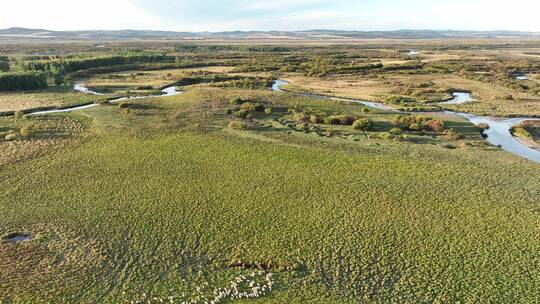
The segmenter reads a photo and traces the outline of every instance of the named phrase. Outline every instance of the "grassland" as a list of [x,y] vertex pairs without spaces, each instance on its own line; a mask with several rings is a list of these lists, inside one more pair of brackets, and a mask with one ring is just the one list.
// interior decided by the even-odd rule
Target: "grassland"
[[103,95],[102,97],[86,94],[73,92],[71,86],[67,86],[63,88],[55,88],[48,91],[38,92],[24,92],[4,93],[0,93],[0,112],[8,112],[48,108],[63,108],[82,104],[91,103],[103,99]]
[[[320,99],[263,89],[241,89],[200,82],[183,88],[183,94],[171,97],[129,100],[119,104],[98,106],[74,113],[26,117],[0,117],[0,132],[16,134],[15,138],[0,137],[0,238],[16,232],[32,234],[33,240],[12,244],[0,240],[0,303],[127,303],[146,300],[154,303],[174,297],[175,302],[210,299],[214,289],[227,287],[242,275],[264,284],[267,273],[272,273],[273,288],[255,300],[227,300],[221,303],[536,303],[540,296],[540,204],[540,172],[537,164],[486,144],[478,128],[461,119],[441,113],[426,113],[397,118],[395,113],[369,109],[353,102]],[[400,79],[404,86],[415,83],[422,76],[390,74],[382,78],[364,75],[305,76],[300,72],[268,71],[309,89],[350,97],[379,97],[402,88],[385,85],[368,93],[355,87],[357,83],[366,86]],[[244,62],[232,69],[223,67],[189,70],[144,71],[132,78],[112,78],[108,75],[137,72],[98,73],[83,80],[96,86],[109,86],[115,94],[142,85],[165,86],[191,73],[228,76],[241,72],[252,78],[262,71],[248,71]],[[326,123],[313,115],[326,118],[346,116],[369,119],[372,125],[366,133],[349,125]],[[447,130],[410,129],[406,121],[442,120]],[[437,94],[449,94],[443,88],[463,79],[447,74],[448,83],[441,83]],[[230,121],[243,122],[243,128],[229,128]],[[330,91],[329,80],[333,78],[336,91]],[[390,51],[392,57],[400,58],[400,52]],[[392,135],[393,129],[400,127],[399,135]],[[217,54],[190,54],[201,57]],[[296,49],[295,56],[306,55]],[[29,126],[32,132],[23,137]]]
[[512,130],[513,134],[531,148],[536,149],[540,151],[540,121],[530,120],[532,121],[525,121],[518,125],[513,127]]

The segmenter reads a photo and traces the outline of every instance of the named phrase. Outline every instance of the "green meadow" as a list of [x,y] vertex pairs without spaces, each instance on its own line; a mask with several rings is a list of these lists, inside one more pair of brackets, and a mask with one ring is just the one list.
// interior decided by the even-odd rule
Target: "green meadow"
[[[71,69],[65,76],[66,83],[38,91],[0,93],[0,102],[9,111],[24,111],[45,106],[61,107],[94,101],[100,104],[87,109],[66,113],[24,116],[22,112],[0,117],[0,303],[448,303],[538,303],[540,296],[540,165],[491,145],[482,137],[482,130],[464,119],[441,112],[403,113],[372,109],[352,101],[324,99],[287,92],[272,92],[268,86],[270,79],[295,79],[295,88],[316,92],[331,84],[334,76],[347,74],[328,96],[354,97],[360,89],[343,84],[352,79],[373,90],[368,95],[418,96],[413,106],[425,106],[428,94],[448,95],[447,87],[455,83],[432,84],[415,87],[383,79],[385,86],[396,86],[392,92],[373,88],[377,84],[372,74],[385,73],[388,78],[437,77],[430,69],[451,70],[452,66],[421,65],[407,77],[403,71],[374,65],[385,52],[375,49],[314,47],[274,48],[263,56],[268,49],[226,48],[222,45],[207,49],[153,45],[165,54],[156,68],[147,56],[130,56],[127,64],[75,70],[77,66],[128,60],[112,56],[91,60],[41,60],[28,66],[44,67],[62,64]],[[69,85],[80,82],[118,96],[143,95],[169,85],[179,85],[180,95],[104,102],[103,97],[71,92]],[[537,108],[525,105],[538,87],[515,89],[497,73],[501,94],[511,91],[524,100],[516,113],[490,107],[497,114],[536,114]],[[386,59],[402,60],[402,50],[395,46]],[[473,84],[489,93],[487,75]],[[272,58],[286,61],[292,71],[278,68]],[[315,60],[312,53],[333,56],[333,61]],[[478,96],[480,107],[488,106],[489,94]],[[349,64],[347,57],[366,63]],[[138,74],[136,67],[153,68]],[[501,98],[492,101],[506,107]]]

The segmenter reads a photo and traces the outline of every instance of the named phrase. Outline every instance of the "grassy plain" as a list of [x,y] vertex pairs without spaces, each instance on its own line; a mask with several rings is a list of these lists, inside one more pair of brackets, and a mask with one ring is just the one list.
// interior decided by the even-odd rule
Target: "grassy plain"
[[71,86],[67,87],[59,89],[55,88],[48,91],[40,92],[24,92],[0,93],[0,112],[7,112],[27,110],[39,108],[61,108],[94,102],[103,99],[103,97],[86,94],[73,92]]
[[[0,303],[128,303],[154,297],[168,301],[172,295],[175,302],[210,299],[213,289],[226,287],[240,275],[259,277],[258,271],[273,272],[274,288],[256,300],[227,300],[222,303],[536,303],[540,297],[540,171],[537,164],[486,144],[478,128],[458,118],[439,113],[423,113],[418,115],[443,120],[446,127],[456,130],[458,138],[443,132],[412,130],[396,121],[395,113],[373,110],[352,102],[320,99],[263,89],[241,89],[202,83],[182,88],[183,94],[171,97],[131,100],[115,105],[101,105],[75,113],[26,117],[0,117],[0,132],[17,134],[17,139],[0,139],[0,238],[19,232],[33,235],[33,240],[12,244],[0,239]],[[319,78],[286,71],[265,71],[255,63],[228,68],[211,68],[205,72],[226,75],[237,73],[269,73],[292,81],[291,86],[354,98],[380,97],[436,75],[385,74],[383,78],[371,75],[329,75]],[[144,73],[110,86],[116,94],[133,85],[167,85],[187,71],[177,69]],[[309,113],[322,113],[326,116],[367,118],[374,124],[367,134],[350,126],[298,120]],[[441,87],[473,82],[480,93],[484,85],[448,74]],[[128,72],[99,73],[84,80],[97,86],[109,75]],[[245,119],[235,116],[243,109],[262,105],[271,112],[251,111]],[[383,79],[406,83],[395,87],[378,85]],[[231,121],[241,121],[247,128],[238,130],[227,127]],[[33,133],[23,137],[23,129],[31,124]],[[403,135],[388,136],[398,125]],[[288,55],[307,56],[303,50]],[[253,103],[236,103],[234,97]],[[204,53],[189,56],[218,56]],[[401,53],[390,51],[395,58]]]

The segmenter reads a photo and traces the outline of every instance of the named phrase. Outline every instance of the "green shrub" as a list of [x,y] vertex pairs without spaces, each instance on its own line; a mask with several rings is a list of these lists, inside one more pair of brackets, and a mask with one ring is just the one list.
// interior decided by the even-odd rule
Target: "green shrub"
[[362,118],[355,121],[354,121],[353,125],[352,125],[355,130],[367,131],[371,130],[372,126],[372,121],[367,118]]
[[428,119],[426,117],[421,115],[417,115],[414,119],[416,120],[414,121],[418,124],[421,124]]
[[533,137],[530,132],[529,132],[524,128],[520,126],[515,126],[511,128],[511,132],[514,136],[519,137],[530,139],[533,138]]
[[242,109],[237,111],[234,114],[236,117],[244,119],[247,117],[248,113],[246,110]]
[[240,130],[247,129],[247,124],[245,122],[239,121],[230,121],[228,125],[229,128],[236,130]]
[[107,106],[111,105],[110,101],[106,99],[101,100],[95,102],[99,105]]
[[396,127],[389,130],[389,132],[390,134],[398,136],[402,134],[402,130],[399,128]]
[[404,104],[413,103],[417,102],[417,100],[409,97],[399,96],[393,96],[388,98],[387,99],[387,103],[399,104],[404,105]]
[[253,103],[249,102],[244,102],[243,104],[242,102],[240,109],[245,111],[248,112],[254,112],[256,111],[256,107]]
[[28,125],[21,128],[20,132],[19,132],[22,138],[28,138],[32,137],[34,133],[33,127],[32,125]]
[[232,98],[229,100],[229,104],[234,105],[239,105],[243,103],[243,100],[239,97],[234,97],[236,98]]
[[446,131],[446,138],[452,140],[456,140],[461,139],[461,135],[457,133],[457,131],[455,129],[451,128]]
[[408,128],[413,131],[418,131],[422,130],[422,125],[418,123],[412,123],[414,124],[410,124]]
[[334,116],[329,116],[324,118],[324,124],[328,124],[337,125],[340,123],[340,120]]
[[308,132],[310,129],[310,127],[308,123],[302,123],[304,124],[300,124],[296,125],[296,129],[299,131]]
[[313,114],[309,116],[309,121],[312,123],[320,124],[324,123],[324,117],[318,116]]
[[395,115],[391,118],[390,123],[391,125],[397,127],[398,127],[402,124],[403,120],[404,119],[402,115]]
[[24,113],[21,111],[16,111],[14,115],[15,119],[19,120],[23,118],[24,118]]
[[118,107],[124,109],[129,108],[130,104],[126,102],[120,102],[119,104],[118,102]]
[[258,112],[263,112],[265,111],[265,107],[262,103],[259,103],[255,104],[255,111]]
[[310,120],[310,116],[301,112],[297,112],[292,115],[292,119],[298,122],[303,122],[301,123],[309,122]]
[[382,139],[387,140],[392,140],[396,137],[395,136],[387,132],[385,132],[380,134],[379,133],[379,137]]
[[228,115],[232,114],[233,113],[233,109],[228,108],[224,110],[224,113]]
[[325,124],[340,125],[352,125],[356,119],[355,117],[347,115],[332,115],[323,119]]
[[341,125],[351,125],[355,122],[356,118],[356,117],[351,116],[347,115],[340,115],[336,117],[338,117]]
[[0,72],[9,72],[10,70],[10,66],[8,62],[1,59],[0,60]]
[[271,107],[267,107],[264,111],[265,111],[265,113],[269,115],[273,113],[273,109]]

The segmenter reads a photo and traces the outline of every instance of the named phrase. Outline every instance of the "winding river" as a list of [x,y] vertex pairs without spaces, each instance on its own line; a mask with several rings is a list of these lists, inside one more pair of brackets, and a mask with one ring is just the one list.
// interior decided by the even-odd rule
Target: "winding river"
[[[475,125],[485,124],[489,125],[489,129],[485,130],[484,133],[487,137],[488,142],[503,149],[503,150],[528,159],[535,162],[540,163],[540,151],[532,148],[520,141],[511,134],[510,128],[524,121],[540,121],[540,119],[532,118],[504,118],[485,116],[477,116],[472,114],[446,111],[442,113],[465,118],[470,122]],[[162,95],[157,95],[122,97],[110,100],[109,102],[114,103],[124,100],[172,96],[181,94],[174,85],[162,90]],[[26,115],[40,115],[54,113],[70,112],[87,109],[98,105],[97,104],[91,104],[62,109],[42,111],[31,113]],[[474,101],[469,93],[461,92],[454,92],[454,99],[440,104],[459,104]],[[398,110],[381,103],[358,100],[350,100],[375,109],[393,112],[402,112]],[[105,95],[91,90],[79,83],[74,85],[74,90],[84,93],[96,95]],[[272,86],[272,91],[284,92],[282,86],[289,83],[282,80],[276,80]],[[349,99],[330,97],[322,95],[312,94],[301,94],[303,95],[322,99],[339,100],[349,100]]]
[[454,98],[445,102],[441,102],[440,104],[445,105],[453,105],[462,104],[475,101],[475,99],[473,99],[470,93],[464,92],[455,92],[452,94]]
[[[532,148],[523,143],[511,134],[510,128],[524,121],[540,121],[540,119],[532,118],[505,118],[485,116],[478,116],[473,114],[445,111],[444,114],[466,118],[470,122],[475,125],[485,124],[489,125],[489,129],[485,130],[484,133],[487,137],[487,141],[496,146],[500,147],[504,150],[511,153],[528,159],[535,162],[540,163],[540,151]],[[462,104],[468,102],[474,101],[469,93],[461,92],[455,92],[454,99],[440,104]],[[381,110],[388,110],[394,112],[399,111],[381,103],[363,101],[361,100],[352,100],[368,107]],[[283,92],[282,86],[288,84],[285,80],[276,80],[272,86],[272,90]],[[308,94],[303,95],[312,96],[319,98],[339,100],[347,100],[345,99],[333,98],[322,95]]]
[[[151,98],[172,96],[177,95],[182,93],[178,91],[176,86],[172,86],[164,88],[161,95],[135,96],[120,97],[118,98],[109,100],[110,103],[116,103],[120,101],[127,100],[147,98]],[[63,109],[57,109],[33,112],[26,115],[30,115],[28,116],[37,115],[41,115],[55,113],[71,112],[75,111],[82,110],[97,106],[96,102],[91,104],[83,105],[79,106],[71,107]],[[75,84],[73,89],[76,91],[88,94],[104,96],[104,94],[91,90],[86,87],[80,83]]]

